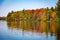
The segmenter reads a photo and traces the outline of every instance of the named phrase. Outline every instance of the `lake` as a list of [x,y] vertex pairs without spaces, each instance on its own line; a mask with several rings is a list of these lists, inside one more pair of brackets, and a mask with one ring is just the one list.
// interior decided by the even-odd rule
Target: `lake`
[[56,40],[56,36],[54,35],[51,36],[49,32],[47,36],[45,32],[41,33],[38,33],[31,31],[24,30],[23,32],[23,29],[18,29],[14,28],[14,29],[8,27],[8,25],[6,21],[2,20],[0,20],[0,40]]

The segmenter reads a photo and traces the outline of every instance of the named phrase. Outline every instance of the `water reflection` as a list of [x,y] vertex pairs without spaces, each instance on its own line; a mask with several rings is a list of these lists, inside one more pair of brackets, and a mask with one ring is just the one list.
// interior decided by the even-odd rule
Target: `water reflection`
[[50,21],[30,21],[32,22],[28,21],[23,21],[15,22],[17,21],[13,22],[7,22],[8,27],[14,29],[14,28],[18,29],[22,29],[24,31],[25,30],[26,31],[30,31],[38,33],[44,33],[44,32],[48,35],[49,32],[51,35],[56,35],[56,27],[54,22],[52,21],[48,22]]
[[[37,25],[38,23],[35,24],[35,25],[34,25],[35,27],[33,27],[31,26],[32,24],[29,21],[27,26],[27,23],[24,22],[24,23],[21,22],[8,22],[6,23],[6,21],[0,21],[0,24],[1,26],[0,26],[0,38],[1,40],[56,40],[56,36],[55,35],[53,35],[52,36],[50,35],[51,33],[50,33],[50,29],[47,28],[48,26],[47,24],[48,24],[48,22],[46,23],[46,22],[42,22],[42,21],[39,23],[40,25],[38,27],[36,26],[35,25]],[[54,30],[52,31],[51,32],[53,33],[53,32],[55,33]],[[3,25],[3,24],[5,24]],[[25,27],[23,28],[23,27]],[[46,35],[46,34],[48,34]],[[42,23],[42,24],[41,23]],[[24,25],[23,24],[24,24]],[[36,28],[35,28],[36,27]],[[52,29],[51,29],[52,30]]]

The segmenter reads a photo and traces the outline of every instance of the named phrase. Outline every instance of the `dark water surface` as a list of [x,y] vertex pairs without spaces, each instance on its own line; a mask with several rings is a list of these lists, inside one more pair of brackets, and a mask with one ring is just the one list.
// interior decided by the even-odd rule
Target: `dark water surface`
[[56,40],[56,36],[55,35],[51,36],[49,32],[47,36],[46,33],[39,33],[28,31],[23,31],[22,29],[18,30],[20,29],[14,29],[16,28],[13,29],[9,28],[6,21],[2,21],[1,19],[0,24],[0,40]]

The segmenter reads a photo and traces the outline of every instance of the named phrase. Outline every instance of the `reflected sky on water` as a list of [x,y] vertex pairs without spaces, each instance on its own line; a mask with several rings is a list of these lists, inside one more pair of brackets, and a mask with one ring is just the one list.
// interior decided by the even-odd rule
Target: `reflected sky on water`
[[14,29],[16,28],[12,29],[7,26],[7,25],[6,21],[0,21],[0,40],[56,40],[56,36],[53,35],[52,37],[49,32],[47,36],[46,33],[38,33],[30,31],[25,31],[27,30],[23,31],[22,29]]

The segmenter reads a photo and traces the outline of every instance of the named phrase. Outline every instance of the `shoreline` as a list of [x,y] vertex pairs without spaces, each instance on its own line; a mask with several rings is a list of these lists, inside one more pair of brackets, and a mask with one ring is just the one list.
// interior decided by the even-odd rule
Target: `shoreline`
[[5,17],[0,17],[0,20],[5,20],[7,18]]

